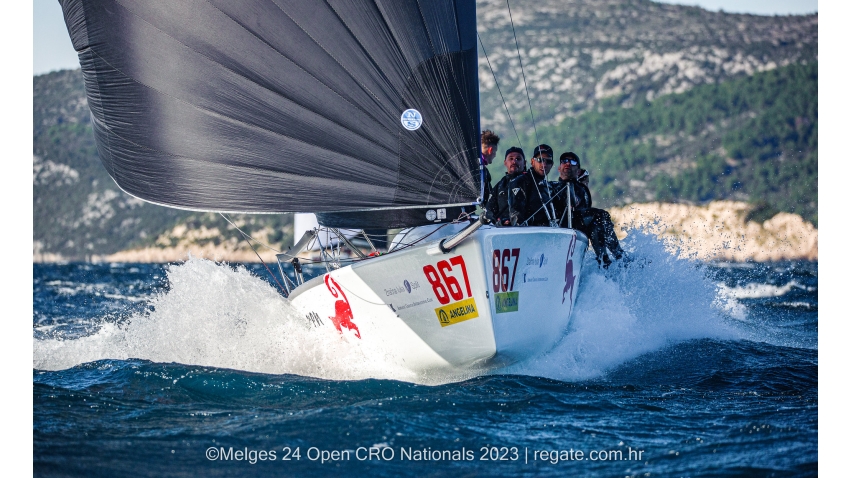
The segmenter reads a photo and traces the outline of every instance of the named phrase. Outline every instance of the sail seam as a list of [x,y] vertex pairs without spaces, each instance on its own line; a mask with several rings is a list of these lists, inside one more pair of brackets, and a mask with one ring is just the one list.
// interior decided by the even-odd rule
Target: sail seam
[[[371,96],[374,97],[383,107],[383,104],[375,93],[370,90],[366,85],[358,80],[354,74],[327,49],[296,20],[285,11],[280,6],[277,2],[273,0],[274,5],[295,24],[300,28],[302,32],[306,35],[330,57],[338,65],[358,84]],[[331,9],[333,12],[333,8],[328,5]],[[334,13],[336,15],[335,10]]]
[[[459,95],[468,119],[474,124],[470,109],[466,101],[465,95],[462,94],[463,90],[457,83],[457,76],[454,71],[454,66],[451,57],[452,53],[441,53],[439,56],[434,45],[433,36],[430,31],[428,24],[422,9],[420,0],[416,0],[419,13],[424,28],[428,36],[429,42],[435,59],[438,57],[446,59],[445,65],[447,70],[451,70],[449,73],[442,68],[438,68],[444,76],[449,76],[457,89],[461,94]],[[462,45],[460,36],[458,34],[458,43],[459,49],[457,53],[462,59],[464,50],[460,49]],[[446,105],[453,104],[451,96],[447,94],[444,99]],[[455,30],[458,31],[457,27],[456,4],[453,2],[455,17]],[[455,139],[462,143],[464,142],[462,137],[459,137],[456,131],[454,131]],[[482,189],[483,179],[479,183],[479,190]],[[456,113],[458,108],[453,108]],[[457,185],[452,191],[457,190]],[[461,60],[461,68],[463,68],[463,64]],[[435,61],[435,67],[439,66]],[[433,181],[430,188],[433,189]],[[441,170],[445,168],[446,162]],[[475,144],[475,138],[472,143]],[[479,176],[483,178],[480,173]]]
[[[256,39],[265,44],[273,51],[290,62],[289,63],[311,77],[318,83],[323,85],[331,92],[366,116],[372,119],[379,125],[389,133],[393,133],[390,129],[385,127],[379,119],[373,116],[367,111],[340,94],[313,74],[299,65],[285,54],[267,42],[229,15],[207,0],[205,0],[206,3]],[[280,7],[277,3],[273,1],[276,7],[294,23],[324,51],[341,67],[353,78],[350,72],[342,65],[320,44]],[[306,110],[313,112],[313,111],[290,98],[278,92],[251,80],[254,83],[298,105]],[[234,71],[229,68],[209,58],[175,39],[178,43],[182,44],[191,50],[230,71]],[[332,122],[355,134],[356,132],[336,122]],[[361,85],[371,96],[375,96],[369,89]]]
[[[378,63],[372,55],[366,48],[347,23],[339,14],[334,6],[329,3],[328,0],[324,0],[330,10],[334,13],[341,25],[344,26],[351,36],[354,39],[362,54],[368,58],[373,67],[375,72],[380,73],[384,83],[394,91],[400,98],[400,95],[395,87],[386,75],[381,70]],[[383,105],[379,97],[375,96],[376,100]],[[374,95],[368,88],[365,89]],[[384,110],[389,112],[387,109]]]
[[[270,133],[305,145],[309,145],[321,150],[330,152],[336,154],[345,155],[310,142],[256,125],[232,118],[191,103],[171,95],[151,86],[141,82],[130,76],[120,69],[111,64],[109,61],[92,50],[92,53],[117,72],[121,73],[126,78],[137,84],[176,101],[187,105],[212,116],[232,123],[244,125],[247,128]],[[170,153],[139,144],[124,137],[116,133],[104,123],[104,127],[108,129],[110,133],[128,142],[147,150],[171,156],[189,158],[188,156],[181,156]],[[346,157],[356,161],[361,162],[371,167],[375,165],[355,157],[347,156]],[[190,159],[216,164],[222,164],[216,161],[213,161],[197,158]],[[240,167],[260,170],[260,168],[236,165],[227,165]],[[306,175],[300,175],[298,176],[314,177]],[[388,153],[393,154],[388,149]]]
[[[359,135],[359,134],[344,125],[330,119],[325,116],[321,115],[295,100],[255,81],[212,59],[206,55],[192,48],[137,14],[120,3],[120,0],[115,0],[115,3],[132,15],[169,38],[186,49],[193,52],[211,63],[220,67],[279,97],[283,98],[307,112],[321,117],[331,123],[346,131]],[[110,64],[115,70],[120,72],[133,81],[198,109],[223,118],[227,118],[252,127],[307,144],[312,145],[324,150],[339,154],[345,154],[340,152],[331,150],[266,128],[241,121],[217,113],[164,93],[157,89],[140,82]],[[340,95],[327,85],[320,81],[308,71],[302,68],[285,55],[280,52],[269,45],[270,48],[284,58],[288,60],[291,64],[311,77],[324,86],[332,93],[359,111],[363,110]],[[220,12],[229,19],[238,25],[234,20],[212,4],[210,6]],[[369,140],[371,144],[376,145],[381,148],[387,150],[377,141]],[[262,40],[250,31],[246,31],[262,42]],[[382,124],[377,119],[373,118],[378,124]],[[388,134],[393,132],[387,129]],[[105,61],[100,55],[96,55]],[[392,153],[388,149],[387,153]],[[371,116],[366,113],[366,116]]]
[[[457,76],[454,72],[451,60],[451,56],[454,52],[438,53],[434,45],[433,36],[428,26],[428,23],[422,10],[421,4],[420,0],[416,0],[418,9],[423,26],[428,36],[429,43],[432,49],[433,58],[441,57],[448,60],[446,63],[452,74],[446,75],[452,78],[451,79],[458,91],[462,92],[464,90],[457,84]],[[463,57],[464,50],[461,48],[462,44],[457,23],[456,1],[453,2],[455,17],[455,31],[458,32],[458,44],[459,48],[456,53]],[[467,105],[465,95],[460,95],[468,120],[473,120],[469,106]],[[447,97],[447,104],[451,98]],[[474,121],[469,122],[474,123]]]

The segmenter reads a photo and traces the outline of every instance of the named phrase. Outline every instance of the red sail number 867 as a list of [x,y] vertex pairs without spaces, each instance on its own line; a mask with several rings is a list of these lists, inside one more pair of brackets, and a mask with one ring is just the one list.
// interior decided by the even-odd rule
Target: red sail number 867
[[472,297],[471,289],[464,261],[462,256],[456,256],[446,260],[442,260],[437,263],[436,268],[432,265],[427,265],[422,268],[429,283],[431,284],[439,303],[445,305],[452,301],[460,301],[465,297],[461,286],[455,276],[450,274],[453,270],[453,266],[459,266],[461,270],[467,297]]

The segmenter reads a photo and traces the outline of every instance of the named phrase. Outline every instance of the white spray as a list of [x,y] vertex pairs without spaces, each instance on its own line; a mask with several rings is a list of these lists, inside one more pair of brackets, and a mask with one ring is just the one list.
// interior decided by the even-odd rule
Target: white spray
[[[243,269],[194,258],[184,263],[167,267],[169,289],[151,299],[151,311],[134,315],[118,323],[104,321],[95,334],[75,339],[33,339],[33,367],[38,369],[57,370],[96,360],[133,358],[277,374],[293,374],[337,380],[376,378],[433,383],[466,379],[469,375],[419,377],[400,366],[391,358],[368,352],[355,340],[350,340],[327,328],[315,329],[272,286]],[[587,259],[572,320],[559,345],[519,364],[489,372],[524,374],[566,380],[579,380],[597,376],[640,355],[687,339],[733,337],[734,333],[724,324],[716,284],[705,278],[699,263],[676,258],[657,239],[633,231],[626,245],[640,252],[628,269],[602,272],[591,258]]]

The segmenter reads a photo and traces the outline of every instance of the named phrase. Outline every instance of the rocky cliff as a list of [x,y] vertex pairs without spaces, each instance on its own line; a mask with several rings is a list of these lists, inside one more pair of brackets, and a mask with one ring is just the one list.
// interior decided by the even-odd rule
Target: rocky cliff
[[753,206],[744,202],[717,201],[704,206],[656,203],[637,204],[611,209],[611,214],[618,229],[618,237],[627,237],[628,231],[635,228],[650,232],[663,239],[670,249],[685,257],[691,257],[704,260],[743,261],[818,260],[818,229],[795,214],[780,213],[761,223],[747,219],[753,213]]

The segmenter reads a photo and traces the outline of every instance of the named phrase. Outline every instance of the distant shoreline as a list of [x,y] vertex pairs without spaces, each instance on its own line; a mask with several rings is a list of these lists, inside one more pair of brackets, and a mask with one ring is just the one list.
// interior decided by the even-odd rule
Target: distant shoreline
[[[788,260],[818,261],[818,229],[795,214],[780,213],[763,223],[744,221],[752,206],[748,203],[729,201],[717,201],[703,206],[662,203],[635,204],[609,209],[619,237],[624,238],[633,226],[660,237],[672,251],[678,251],[680,256],[709,261],[746,262],[772,262]],[[200,245],[178,240],[175,247],[149,247],[123,251],[106,255],[91,255],[83,261],[65,258],[57,254],[33,252],[33,263],[87,262],[96,263],[165,263],[186,261],[190,256],[224,262],[260,263],[256,254],[243,243],[225,242],[215,245],[208,243]],[[275,262],[275,252],[260,246],[258,252],[264,262]],[[192,235],[183,225],[181,229],[175,228],[177,239]]]

